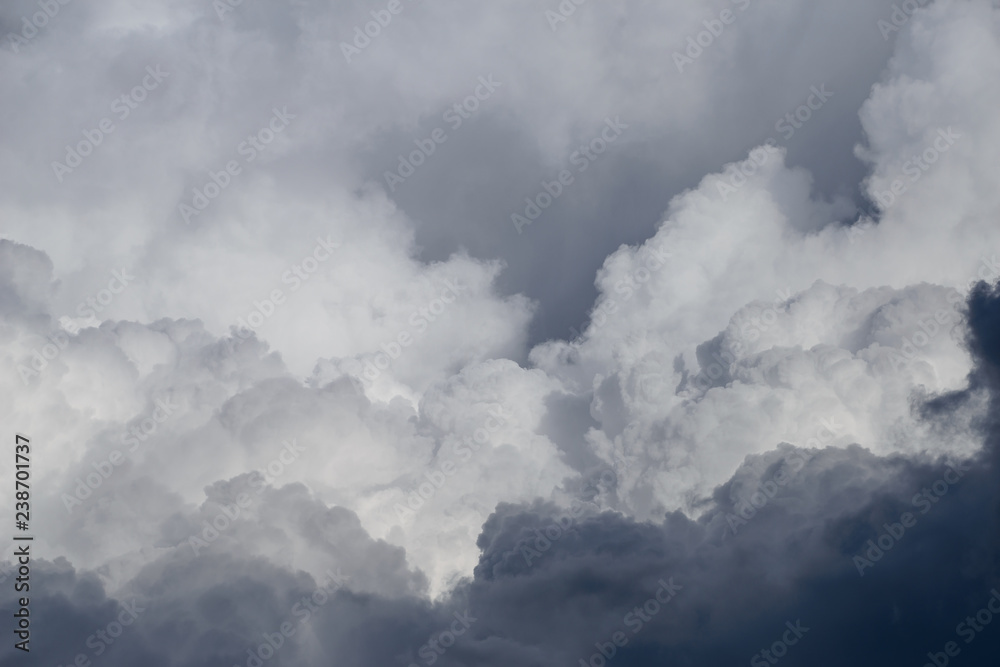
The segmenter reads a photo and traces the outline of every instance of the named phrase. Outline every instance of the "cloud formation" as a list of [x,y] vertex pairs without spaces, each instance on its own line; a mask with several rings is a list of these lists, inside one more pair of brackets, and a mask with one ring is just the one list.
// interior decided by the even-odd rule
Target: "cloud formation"
[[[986,620],[997,586],[997,439],[1000,204],[995,186],[1000,130],[1000,11],[996,1],[797,3],[745,0],[638,6],[628,2],[472,7],[458,2],[318,3],[53,4],[13,2],[0,11],[7,145],[0,162],[7,188],[0,196],[0,420],[37,442],[32,459],[32,660],[57,664],[258,665],[720,664],[725,661],[875,664],[946,657],[985,662],[1000,641]],[[3,645],[0,663],[18,664],[18,650]]]

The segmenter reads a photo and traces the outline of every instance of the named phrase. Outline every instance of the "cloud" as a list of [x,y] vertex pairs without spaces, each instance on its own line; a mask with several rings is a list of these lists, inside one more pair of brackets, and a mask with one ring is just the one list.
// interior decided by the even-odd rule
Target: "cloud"
[[[482,553],[473,579],[459,585],[445,601],[428,608],[403,580],[374,597],[357,577],[382,584],[401,561],[374,557],[393,550],[357,536],[331,534],[327,562],[343,563],[346,583],[305,619],[281,614],[317,590],[318,582],[303,573],[295,575],[222,541],[209,552],[195,556],[185,549],[162,555],[132,578],[132,594],[144,613],[103,661],[120,664],[176,646],[171,655],[185,665],[201,660],[237,660],[266,641],[259,630],[294,622],[302,632],[275,653],[275,664],[313,664],[320,654],[351,664],[418,661],[419,650],[438,656],[441,664],[500,664],[515,658],[535,664],[593,659],[602,651],[621,664],[644,664],[650,660],[744,660],[789,639],[788,654],[817,665],[838,664],[852,655],[862,664],[882,664],[891,654],[918,660],[953,641],[970,660],[983,659],[996,649],[996,636],[963,619],[988,605],[997,581],[991,566],[997,547],[993,513],[998,491],[992,470],[998,450],[994,419],[977,426],[984,447],[970,459],[950,461],[877,455],[857,446],[805,450],[790,445],[746,461],[731,481],[719,487],[698,521],[672,511],[661,524],[637,522],[618,513],[587,510],[567,522],[554,505],[499,505],[477,541]],[[58,620],[66,633],[54,660],[63,659],[93,631],[94,620],[121,613],[93,575],[76,573],[63,561],[35,566],[43,571],[39,624]],[[988,325],[1000,307],[1000,296],[984,285],[970,298],[970,346],[977,359],[975,378],[953,404],[984,397],[992,408],[997,399],[997,366],[989,351],[996,332]],[[317,505],[300,486],[268,491],[267,509],[280,522],[294,515],[303,526],[323,516],[331,530],[359,530],[350,513]],[[727,516],[739,511],[735,500],[744,490],[765,482],[784,466],[796,469],[784,488],[733,533]],[[430,644],[449,630],[456,613],[472,620],[467,635]],[[552,537],[538,560],[526,558],[519,545],[538,545],[543,534]],[[858,556],[873,556],[874,564],[857,568]],[[936,493],[941,479],[952,480],[950,491]],[[312,524],[303,536],[328,535]],[[369,549],[367,556],[350,564],[358,548]],[[554,524],[568,527],[558,538],[549,528]],[[937,410],[933,418],[943,422],[945,410]],[[902,528],[906,512],[915,518]]]
[[[886,39],[877,23],[897,11],[890,2],[823,5],[742,0],[657,6],[583,3],[553,30],[545,7],[520,1],[490,8],[404,2],[348,60],[341,45],[380,17],[381,6],[318,3],[155,6],[64,4],[26,43],[3,50],[10,142],[0,161],[9,189],[0,199],[0,417],[32,437],[36,643],[41,659],[66,663],[81,651],[105,664],[501,664],[766,661],[764,650],[816,665],[921,660],[956,640],[969,661],[996,650],[988,628],[967,641],[956,625],[987,604],[994,586],[997,354],[997,116],[1000,8],[986,0],[940,0],[912,12]],[[518,236],[509,220],[566,168],[575,180]],[[447,124],[448,136],[396,190],[385,185],[384,172]],[[102,657],[86,642],[134,601],[144,610]],[[2,10],[2,33],[21,30],[41,5],[23,1]],[[628,126],[599,156],[592,142],[611,117]],[[453,128],[447,114],[473,95],[477,108]],[[672,56],[712,36],[680,73]],[[818,109],[808,106],[815,89],[833,91]],[[500,83],[485,100],[474,93],[484,80]],[[800,126],[787,138],[779,129],[790,113]],[[713,31],[725,8],[739,19]]]

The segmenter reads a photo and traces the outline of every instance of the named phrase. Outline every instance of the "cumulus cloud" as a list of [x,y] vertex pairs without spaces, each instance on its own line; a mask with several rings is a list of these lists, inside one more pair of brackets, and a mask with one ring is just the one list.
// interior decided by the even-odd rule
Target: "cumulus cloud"
[[[0,417],[32,440],[32,658],[68,665],[78,653],[105,664],[586,664],[715,663],[789,656],[812,665],[925,659],[955,640],[972,662],[997,649],[986,622],[969,639],[956,625],[986,606],[997,583],[995,505],[998,279],[997,118],[1000,6],[988,0],[819,4],[741,0],[640,7],[624,2],[474,8],[458,3],[380,5],[222,3],[155,6],[12,3],[2,10],[9,141],[0,168],[11,187],[0,198]],[[12,578],[17,558],[8,548],[2,576]],[[21,656],[5,645],[3,664]]]

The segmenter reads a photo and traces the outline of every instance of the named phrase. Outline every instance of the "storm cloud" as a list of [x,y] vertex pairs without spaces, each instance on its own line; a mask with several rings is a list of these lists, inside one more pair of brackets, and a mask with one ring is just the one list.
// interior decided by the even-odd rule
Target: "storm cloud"
[[[99,3],[17,0],[0,10],[3,147],[0,164],[0,415],[7,439],[30,438],[30,589],[15,589],[25,545],[11,540],[0,552],[3,617],[30,610],[31,652],[0,645],[2,665],[422,665],[985,664],[997,651],[1000,424],[1000,198],[996,186],[1000,136],[1000,5],[994,0],[779,2],[775,0],[692,0],[666,5],[636,2],[325,2]],[[14,459],[0,463],[5,507],[16,508]]]

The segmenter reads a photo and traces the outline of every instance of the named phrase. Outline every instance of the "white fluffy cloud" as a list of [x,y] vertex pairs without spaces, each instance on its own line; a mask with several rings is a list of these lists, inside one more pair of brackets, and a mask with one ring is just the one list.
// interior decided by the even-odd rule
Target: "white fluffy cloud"
[[[792,149],[760,149],[675,196],[649,239],[611,252],[597,273],[595,312],[583,337],[529,346],[531,320],[546,304],[500,289],[505,254],[452,253],[439,262],[421,261],[418,237],[424,222],[401,210],[354,160],[394,130],[419,138],[423,120],[465,96],[476,77],[493,71],[504,84],[495,107],[533,141],[532,156],[549,171],[610,114],[633,122],[627,142],[663,141],[703,118],[731,120],[725,63],[763,57],[786,68],[790,91],[774,106],[793,109],[809,86],[830,79],[849,91],[863,85],[821,57],[843,48],[829,43],[809,53],[816,70],[798,71],[793,47],[764,37],[804,22],[807,7],[759,1],[682,75],[670,55],[726,4],[643,7],[626,22],[626,3],[586,4],[552,35],[541,9],[526,1],[478,11],[457,3],[413,5],[350,65],[338,47],[366,12],[303,3],[271,10],[247,4],[222,19],[191,6],[138,13],[123,3],[69,7],[21,53],[4,52],[11,98],[21,100],[7,127],[16,138],[0,156],[11,189],[0,201],[6,239],[0,246],[0,418],[41,443],[35,465],[41,556],[64,556],[117,588],[144,568],[193,556],[190,539],[244,488],[254,501],[210,549],[257,555],[320,577],[331,559],[354,569],[353,587],[377,594],[442,593],[473,569],[481,526],[499,503],[544,500],[567,506],[572,497],[646,521],[678,508],[691,513],[750,456],[787,442],[801,446],[860,444],[879,454],[967,454],[977,445],[966,427],[945,443],[913,414],[913,397],[960,388],[972,363],[952,331],[969,281],[997,277],[999,119],[983,111],[1000,103],[1000,9],[988,1],[938,1],[909,20],[885,65],[876,40],[856,54],[867,73],[885,71],[857,112],[866,136],[856,152],[871,169],[864,191],[883,207],[876,222],[856,215],[848,196],[816,193],[811,172],[787,163]],[[137,84],[146,65],[161,64],[170,75],[60,184],[49,163],[112,112],[114,99]],[[743,152],[770,132],[756,121],[781,117],[770,105],[728,131],[707,123],[675,146],[678,161],[729,136]],[[177,211],[231,159],[243,170],[189,226]],[[296,117],[251,163],[238,150],[246,135],[266,127],[274,106]],[[68,511],[66,498],[118,452],[122,458],[92,494]],[[887,3],[852,3],[849,10],[875,34]],[[585,495],[580,481],[612,468],[616,483]],[[572,428],[558,424],[557,401],[586,408]],[[540,241],[540,266],[560,261],[553,244]],[[479,213],[493,225],[509,225],[500,195],[501,209]],[[518,34],[533,38],[524,53],[509,47]],[[250,484],[251,470],[270,475],[266,488]],[[75,41],[63,40],[68,25],[86,26]],[[135,276],[119,291],[112,271]],[[103,66],[85,76],[88,52]],[[258,330],[247,340],[240,319]],[[769,86],[758,72],[756,96]]]

